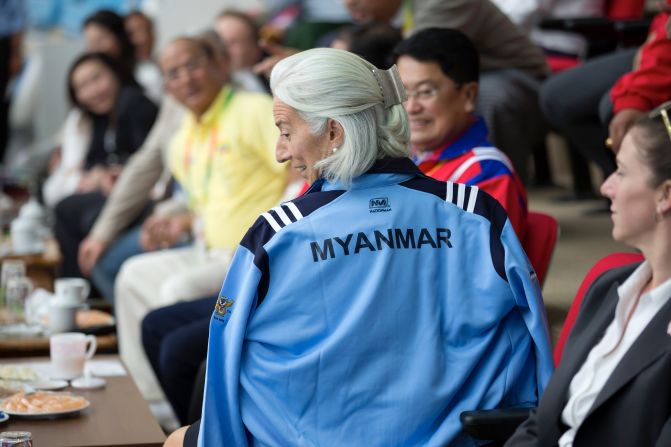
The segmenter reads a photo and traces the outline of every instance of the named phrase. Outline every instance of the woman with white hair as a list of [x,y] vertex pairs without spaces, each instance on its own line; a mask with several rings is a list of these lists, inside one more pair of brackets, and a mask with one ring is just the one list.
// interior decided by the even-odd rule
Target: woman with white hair
[[458,415],[462,409],[535,404],[551,372],[551,356],[538,283],[501,205],[475,187],[441,182],[423,176],[408,157],[409,129],[402,103],[406,96],[396,68],[380,70],[352,53],[331,49],[313,49],[290,57],[277,64],[271,75],[276,126],[281,130],[275,153],[279,161],[287,161],[312,185],[306,194],[263,213],[241,241],[216,304],[211,321],[202,421],[173,434],[166,445],[362,445],[440,445],[469,442],[461,432]]

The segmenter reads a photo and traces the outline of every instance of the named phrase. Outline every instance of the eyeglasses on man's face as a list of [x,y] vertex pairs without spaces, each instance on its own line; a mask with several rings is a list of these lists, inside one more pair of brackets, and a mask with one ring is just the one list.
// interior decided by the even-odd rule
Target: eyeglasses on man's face
[[419,101],[428,101],[436,97],[440,91],[439,87],[427,85],[414,90],[406,89],[408,99],[413,98]]
[[180,79],[183,75],[188,74],[192,74],[206,65],[207,59],[203,56],[191,58],[183,64],[175,67],[170,68],[164,72],[164,79],[166,83],[170,83]]

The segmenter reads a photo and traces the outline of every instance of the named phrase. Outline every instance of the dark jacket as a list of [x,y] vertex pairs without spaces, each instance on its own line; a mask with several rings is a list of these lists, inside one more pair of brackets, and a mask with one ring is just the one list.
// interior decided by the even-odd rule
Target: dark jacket
[[[671,446],[671,336],[667,332],[671,318],[671,300],[669,300],[649,323],[619,363],[599,394],[582,425],[577,430],[573,447],[610,446]],[[570,382],[583,364],[592,348],[599,342],[613,318],[618,300],[617,289],[640,264],[633,264],[608,271],[596,280],[586,294],[579,315],[568,339],[561,362],[551,379],[538,407],[526,422],[521,425],[505,446],[554,446],[568,427],[561,420],[561,414],[567,402]]]
[[[85,162],[85,168],[89,169],[97,165],[125,164],[128,159],[143,143],[155,120],[158,110],[156,105],[144,95],[139,88],[132,86],[124,86],[121,91],[113,114],[102,116],[92,116],[92,124],[93,132]],[[111,141],[106,141],[106,135],[110,136]]]

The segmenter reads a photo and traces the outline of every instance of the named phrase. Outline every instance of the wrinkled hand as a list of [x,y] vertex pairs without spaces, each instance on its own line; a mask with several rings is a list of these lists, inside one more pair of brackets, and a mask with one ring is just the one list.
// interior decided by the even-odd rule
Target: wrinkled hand
[[191,222],[191,216],[185,214],[164,216],[153,215],[148,218],[143,225],[140,237],[140,244],[144,251],[150,251],[172,247],[190,230]]
[[610,148],[616,154],[619,150],[623,139],[626,133],[636,120],[646,113],[636,109],[623,109],[614,116],[609,125],[609,138],[612,143]]
[[262,40],[259,45],[264,49],[269,56],[255,65],[252,69],[255,74],[262,74],[269,78],[273,67],[281,60],[299,52],[298,49],[287,47],[268,41]]
[[107,242],[96,238],[92,236],[87,236],[80,244],[78,252],[78,262],[80,269],[84,275],[89,276],[93,268],[102,254],[104,253],[108,246]]

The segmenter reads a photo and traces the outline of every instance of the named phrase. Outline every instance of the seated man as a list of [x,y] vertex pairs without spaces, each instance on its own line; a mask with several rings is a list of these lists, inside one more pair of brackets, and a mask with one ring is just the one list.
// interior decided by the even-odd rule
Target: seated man
[[147,312],[156,307],[216,294],[236,245],[257,214],[278,202],[286,184],[286,169],[274,160],[272,148],[277,133],[273,125],[270,97],[263,94],[242,92],[233,89],[222,65],[226,61],[215,57],[212,49],[201,40],[181,37],[170,43],[161,54],[160,63],[168,92],[189,110],[168,148],[168,166],[188,199],[188,211],[180,213],[150,217],[144,225],[140,239],[144,249],[169,247],[191,232],[197,241],[191,246],[140,254],[124,262],[115,284],[115,298],[120,354],[144,396],[149,399],[161,397],[140,342],[140,322]]
[[[90,277],[101,295],[110,302],[114,302],[114,281],[123,262],[130,254],[141,251],[137,243],[138,228],[129,224],[135,221],[142,221],[141,211],[150,203],[150,196],[165,197],[165,185],[169,184],[168,153],[169,141],[181,122],[185,112],[183,106],[173,99],[169,93],[163,99],[158,117],[145,142],[128,164],[115,186],[110,197],[91,230],[79,246],[78,260],[82,273]],[[227,12],[225,18],[218,18],[215,23],[217,30],[224,26],[227,32],[208,30],[199,35],[199,39],[211,46],[216,56],[227,60],[222,65],[227,72],[231,71],[231,82],[240,90],[268,93],[267,80],[260,82],[242,62],[249,64],[249,54],[256,54],[255,46],[247,44],[256,34],[253,21],[241,13]],[[172,200],[157,205],[157,213],[172,209],[176,205]]]
[[[540,91],[540,107],[547,120],[568,142],[571,149],[598,165],[605,178],[616,170],[615,157],[624,135],[637,119],[664,102],[671,98],[671,39],[667,36],[665,26],[670,12],[661,12],[655,16],[650,26],[646,42],[637,49],[631,48],[621,50],[591,59],[577,67],[559,73],[546,81]],[[667,4],[671,5],[671,0],[667,0]]]
[[[144,350],[154,373],[160,384],[165,396],[181,424],[187,424],[194,421],[188,419],[191,409],[193,385],[197,378],[200,366],[206,357],[210,317],[218,296],[209,297],[187,302],[180,302],[150,311],[142,321],[142,342]],[[304,180],[298,181],[299,176],[289,173],[290,181],[280,202],[297,197],[296,192],[303,186]]]
[[524,188],[507,156],[491,144],[487,138],[488,129],[484,119],[474,115],[478,94],[479,61],[477,51],[469,38],[458,30],[431,28],[419,32],[399,44],[395,50],[396,60],[401,77],[408,93],[408,98],[405,107],[409,117],[411,129],[410,143],[413,150],[413,159],[423,173],[440,180],[476,185],[497,199],[506,210],[518,236],[521,240],[525,232],[527,217],[527,201]]
[[[274,97],[273,111],[280,134],[276,148],[277,161],[288,161],[312,186],[306,194],[263,213],[240,242],[215,306],[210,325],[202,420],[185,434],[189,445],[196,437],[199,446],[283,445],[466,445],[469,441],[461,429],[458,416],[462,409],[533,405],[537,401],[553,368],[540,287],[500,203],[476,187],[427,179],[408,157],[409,125],[402,103],[406,95],[397,69],[381,70],[350,52],[319,47],[290,57],[275,65],[270,81]],[[167,441],[179,446],[182,429]]]
[[221,39],[230,58],[231,67],[234,73],[233,77],[234,81],[246,90],[253,91],[269,92],[267,77],[252,73],[252,67],[264,58],[264,53],[259,44],[259,29],[253,18],[246,13],[233,9],[226,9],[216,17],[213,26],[215,31]]
[[163,94],[160,70],[154,58],[154,46],[156,39],[153,22],[151,18],[139,10],[133,10],[124,17],[124,26],[130,40],[134,48],[136,64],[135,71],[135,76],[140,84],[145,90],[148,96],[158,104],[160,103]]
[[482,94],[478,97],[477,109],[489,125],[492,141],[508,155],[523,182],[527,180],[527,163],[532,150],[544,141],[545,127],[538,106],[538,92],[540,81],[548,72],[543,52],[529,38],[524,31],[519,28],[489,0],[344,0],[345,4],[355,22],[381,21],[398,23],[402,21],[405,35],[410,36],[424,29],[436,27],[456,29],[467,35],[478,51],[482,73],[479,87]]
[[185,425],[195,421],[189,419],[189,412],[195,382],[202,362],[206,359],[209,330],[209,323],[213,309],[216,303],[217,295],[188,302],[180,302],[150,311],[142,321],[142,344],[148,360],[165,396],[180,424]]
[[[531,40],[541,47],[547,55],[552,56],[578,58],[586,56],[588,48],[588,43],[586,38],[578,33],[563,31],[541,29],[538,25],[545,19],[571,18],[580,17],[604,17],[607,3],[614,3],[601,0],[573,0],[569,1],[541,0],[527,2],[516,0],[491,0],[495,5],[523,30],[529,33]],[[552,69],[552,61],[549,61]]]

